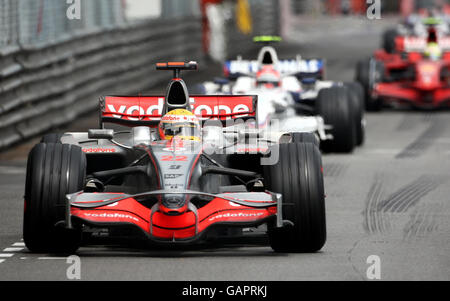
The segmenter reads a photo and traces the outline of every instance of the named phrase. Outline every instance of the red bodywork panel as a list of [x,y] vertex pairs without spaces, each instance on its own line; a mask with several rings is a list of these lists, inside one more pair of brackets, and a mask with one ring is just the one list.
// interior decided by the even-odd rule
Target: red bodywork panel
[[392,68],[398,68],[403,67],[407,64],[407,60],[404,60],[399,53],[394,53],[392,54],[387,52],[383,49],[382,49],[375,51],[374,56],[375,59],[382,62],[387,70],[391,69]]
[[388,101],[400,101],[404,102],[413,103],[416,105],[421,106],[433,107],[434,108],[442,106],[446,103],[450,101],[450,88],[434,90],[432,91],[425,91],[411,88],[400,83],[381,83],[376,85],[372,95],[380,97]]
[[[157,123],[161,119],[165,98],[164,96],[106,96],[103,100],[101,116],[103,121],[120,123],[124,121],[137,125],[143,122]],[[215,119],[222,120],[244,118],[242,119],[256,118],[257,96],[247,96],[221,95],[207,96],[203,95],[201,96],[190,96],[191,109],[200,119]]]
[[411,102],[417,105],[421,105],[433,107],[437,107],[442,105],[450,100],[450,86],[448,82],[441,79],[441,69],[450,67],[450,63],[443,61],[436,62],[427,60],[423,60],[416,63],[409,63],[405,65],[415,67],[415,79],[410,81],[389,82],[385,82],[375,85],[373,93],[375,97],[380,97],[387,100]]
[[[186,239],[196,237],[195,226],[195,217],[194,213],[189,211],[181,215],[175,216],[170,216],[158,211],[154,213],[151,221],[152,211],[132,198],[128,198],[113,204],[93,209],[83,209],[75,207],[71,207],[71,215],[90,223],[102,225],[104,224],[112,226],[120,224],[132,224],[138,227],[150,236],[162,239]],[[219,223],[255,223],[271,216],[275,216],[277,212],[276,203],[272,206],[267,208],[255,208],[238,205],[227,200],[219,198],[215,198],[203,207],[198,209],[198,215],[199,219],[198,228],[198,235],[214,224]]]

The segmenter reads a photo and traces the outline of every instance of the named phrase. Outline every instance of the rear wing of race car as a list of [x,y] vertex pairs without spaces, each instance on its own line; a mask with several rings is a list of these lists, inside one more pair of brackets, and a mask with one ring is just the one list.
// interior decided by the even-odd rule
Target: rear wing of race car
[[[140,126],[145,125],[154,127],[157,126],[161,118],[165,101],[165,96],[105,96],[100,99],[100,110],[101,114],[100,119],[101,126],[103,127],[103,123],[114,123],[129,126]],[[248,120],[257,118],[257,96],[253,95],[203,95],[199,96],[190,96],[189,100],[192,112],[199,117],[200,120],[220,120],[224,124],[231,119],[237,119]]]
[[[325,79],[325,71],[326,61],[323,59],[294,59],[292,60],[279,60],[275,67],[283,75],[292,75],[301,79],[306,77],[310,78],[321,79]],[[254,60],[234,60],[225,62],[224,67],[224,75],[231,80],[243,75],[254,75],[259,71],[260,65],[258,61]]]
[[[422,53],[426,50],[428,42],[426,37],[422,37],[404,36],[400,36],[395,39],[396,49],[399,52],[406,52],[404,53],[417,52]],[[450,37],[440,37],[437,42],[442,51],[446,52],[450,52]]]

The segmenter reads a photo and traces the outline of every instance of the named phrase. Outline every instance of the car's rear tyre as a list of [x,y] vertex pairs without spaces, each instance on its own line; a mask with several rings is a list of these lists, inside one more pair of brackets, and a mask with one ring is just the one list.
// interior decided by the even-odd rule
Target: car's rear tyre
[[264,172],[265,184],[268,190],[282,194],[282,218],[293,223],[282,228],[270,227],[268,232],[270,244],[274,251],[279,252],[315,252],[320,250],[326,242],[325,202],[321,155],[319,149],[311,143],[291,143],[279,145],[279,161],[274,165],[264,166]]
[[41,142],[42,143],[62,143],[61,140],[61,139],[63,135],[64,134],[52,133],[51,134],[47,134],[42,137]]
[[31,252],[71,253],[77,250],[81,241],[81,230],[69,230],[63,227],[56,226],[57,223],[65,220],[65,195],[83,190],[86,176],[86,157],[79,146],[55,143],[42,143],[35,146],[31,151],[28,158],[25,191],[25,201],[23,231],[24,243]]
[[330,132],[334,138],[331,140],[322,141],[322,149],[327,152],[336,152],[349,153],[353,151],[356,144],[355,121],[353,114],[353,103],[349,96],[347,88],[342,86],[343,87],[334,87],[320,90],[316,103],[317,114],[323,117],[325,124],[332,126]]
[[375,84],[382,81],[384,73],[384,67],[382,63],[377,61],[372,58],[358,61],[356,72],[356,80],[363,86],[364,92],[364,100],[365,106],[367,111],[377,111],[381,110],[382,106],[382,100],[378,99],[372,97],[372,92]]
[[364,144],[365,136],[364,112],[365,111],[364,106],[364,90],[360,83],[355,82],[346,83],[347,89],[348,87],[349,96],[352,102],[353,108],[353,113],[355,129],[356,139],[356,146],[360,146]]
[[319,149],[320,145],[320,142],[316,135],[312,133],[304,132],[300,133],[293,133],[291,134],[293,143],[311,143],[318,147]]

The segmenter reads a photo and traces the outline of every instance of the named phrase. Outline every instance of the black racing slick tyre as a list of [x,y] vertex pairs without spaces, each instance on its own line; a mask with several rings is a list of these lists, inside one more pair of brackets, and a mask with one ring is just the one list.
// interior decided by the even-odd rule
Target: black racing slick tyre
[[47,134],[42,137],[41,142],[42,143],[61,143],[61,139],[63,135],[64,134],[52,133],[51,134]]
[[319,149],[320,145],[320,142],[316,135],[312,133],[304,132],[302,133],[293,133],[291,134],[293,143],[311,143],[318,147]]
[[23,236],[26,247],[32,252],[69,253],[76,251],[81,243],[81,229],[68,230],[62,226],[57,226],[57,223],[65,220],[65,195],[83,190],[86,176],[86,157],[79,146],[56,143],[40,143],[31,150],[28,158],[25,191],[25,201],[23,231]]
[[391,54],[395,52],[396,48],[396,45],[395,41],[398,34],[397,30],[394,28],[386,30],[383,34],[383,42],[382,46],[386,52]]
[[282,228],[270,227],[268,231],[270,245],[275,252],[317,252],[322,248],[326,240],[325,202],[321,155],[319,149],[311,143],[291,143],[279,145],[279,159],[276,164],[264,166],[264,179],[267,190],[282,194],[282,217],[284,221],[289,221]]
[[364,112],[365,111],[364,106],[364,92],[363,88],[360,83],[355,82],[351,82],[345,84],[348,89],[350,99],[351,99],[353,107],[353,113],[355,129],[356,141],[356,146],[360,146],[364,144],[365,136]]
[[376,99],[372,97],[372,93],[375,83],[383,81],[384,71],[384,67],[382,63],[377,61],[372,58],[358,61],[356,72],[356,80],[363,86],[364,92],[364,99],[365,107],[367,111],[379,111],[382,106],[382,102],[380,99]]
[[351,153],[354,149],[356,144],[355,119],[353,115],[353,111],[354,109],[352,100],[349,97],[348,89],[345,87],[334,87],[320,90],[316,103],[316,108],[317,114],[323,118],[326,125],[333,127],[330,131],[334,139],[323,141],[322,145],[322,149],[327,152]]

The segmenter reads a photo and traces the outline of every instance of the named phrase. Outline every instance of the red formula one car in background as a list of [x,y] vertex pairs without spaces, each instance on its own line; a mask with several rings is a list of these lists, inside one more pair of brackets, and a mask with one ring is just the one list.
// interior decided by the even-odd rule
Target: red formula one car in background
[[440,35],[435,26],[438,20],[427,20],[428,32],[428,37],[400,36],[395,37],[395,51],[389,53],[384,49],[376,51],[373,57],[359,62],[356,71],[356,79],[364,86],[366,94],[366,109],[371,110],[379,110],[386,103],[405,103],[414,107],[431,109],[449,106],[450,98],[450,37]]
[[[276,252],[314,252],[321,249],[326,239],[323,173],[320,151],[315,144],[303,142],[306,134],[262,131],[246,125],[246,121],[256,125],[257,96],[239,95],[213,95],[189,96],[184,82],[180,77],[180,70],[197,70],[196,62],[182,63],[157,63],[157,70],[174,70],[174,77],[170,82],[165,96],[107,96],[101,98],[100,128],[79,133],[49,134],[31,150],[28,160],[25,194],[24,225],[24,242],[31,252],[70,253],[79,248],[83,235],[95,235],[143,240],[150,243],[163,245],[194,244],[242,234],[238,229],[266,226],[270,245]],[[106,129],[106,123],[124,126],[123,130]]]

